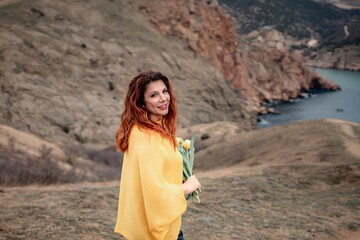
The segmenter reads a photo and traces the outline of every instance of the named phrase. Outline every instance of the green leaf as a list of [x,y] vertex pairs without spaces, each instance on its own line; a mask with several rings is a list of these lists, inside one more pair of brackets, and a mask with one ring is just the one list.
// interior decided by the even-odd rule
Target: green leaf
[[194,157],[195,149],[194,145],[196,138],[196,133],[193,133],[191,140],[190,148],[189,153],[190,166],[191,170],[193,169],[194,161]]

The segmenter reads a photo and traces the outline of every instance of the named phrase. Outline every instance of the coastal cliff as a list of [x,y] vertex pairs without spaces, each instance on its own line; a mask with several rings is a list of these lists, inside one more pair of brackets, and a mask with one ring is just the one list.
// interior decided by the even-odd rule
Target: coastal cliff
[[110,144],[122,109],[122,97],[131,78],[141,71],[150,69],[161,70],[173,80],[179,101],[180,127],[195,124],[217,121],[235,121],[242,125],[244,130],[254,129],[256,122],[255,114],[268,112],[262,105],[263,101],[286,100],[302,96],[302,92],[314,87],[335,90],[338,86],[317,75],[305,66],[298,55],[290,50],[287,40],[277,31],[260,31],[239,37],[236,22],[216,1],[165,1],[116,1],[102,2],[92,1],[73,3],[55,3],[45,0],[33,1],[12,1],[2,2],[0,21],[0,48],[1,112],[0,123],[39,135],[52,141],[64,142],[73,141],[83,144]]
[[321,77],[306,67],[299,55],[290,51],[283,36],[275,31],[264,32],[262,36],[253,34],[247,37],[238,37],[236,21],[221,7],[217,1],[197,1],[189,0],[180,2],[173,0],[168,1],[162,0],[151,2],[139,0],[139,8],[146,18],[165,36],[172,38],[179,38],[186,42],[189,49],[193,51],[195,56],[200,56],[211,62],[242,95],[245,99],[247,110],[256,113],[266,113],[266,109],[262,105],[263,101],[279,100],[284,101],[302,96],[302,92],[314,87],[332,90],[339,90],[339,86]]

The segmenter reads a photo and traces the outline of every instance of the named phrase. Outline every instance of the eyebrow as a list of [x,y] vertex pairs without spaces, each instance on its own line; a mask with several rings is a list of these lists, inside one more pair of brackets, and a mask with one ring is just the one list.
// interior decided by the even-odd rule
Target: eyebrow
[[[149,93],[150,95],[154,93],[157,93],[159,91],[153,91]],[[167,89],[166,85],[162,91],[167,90]]]

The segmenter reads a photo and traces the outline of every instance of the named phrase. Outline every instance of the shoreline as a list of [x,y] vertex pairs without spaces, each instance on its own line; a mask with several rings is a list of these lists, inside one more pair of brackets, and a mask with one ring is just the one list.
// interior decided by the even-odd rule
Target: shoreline
[[358,69],[342,68],[338,68],[327,66],[329,67],[323,66],[312,64],[310,64],[306,63],[306,67],[307,65],[308,67],[313,69],[317,68],[326,69],[334,70],[343,71],[358,72],[360,72],[360,65]]
[[279,113],[273,114],[258,114],[257,117],[258,121],[257,128],[267,128],[276,125],[282,125],[291,122],[295,122],[310,119],[315,119],[336,118],[353,122],[360,122],[360,113],[357,104],[360,100],[360,72],[356,71],[331,69],[332,68],[312,68],[316,73],[340,85],[341,85],[341,91],[335,91],[313,90],[307,92],[310,93],[303,98],[290,99],[289,101],[281,101],[266,103],[265,107],[272,107]]

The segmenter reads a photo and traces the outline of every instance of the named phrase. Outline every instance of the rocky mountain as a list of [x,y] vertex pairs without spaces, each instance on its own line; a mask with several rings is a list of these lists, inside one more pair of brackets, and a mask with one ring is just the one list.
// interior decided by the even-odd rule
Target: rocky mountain
[[[360,45],[360,9],[341,9],[325,1],[295,0],[285,0],[265,1],[257,0],[253,1],[247,0],[238,0],[234,1],[223,0],[219,1],[229,10],[236,19],[238,23],[237,31],[242,35],[261,28],[270,28],[275,29],[286,35],[291,36],[294,40],[291,45],[294,50],[300,50],[303,54],[309,65],[324,67],[330,67],[342,69],[360,70],[359,59]],[[349,1],[349,4],[356,5],[355,1]],[[347,1],[336,1],[342,4]]]
[[160,35],[139,13],[138,7],[125,1],[69,1],[55,2],[47,0],[37,1],[6,1],[0,9],[0,85],[0,123],[8,125],[20,130],[33,133],[52,141],[71,144],[72,142],[96,146],[112,144],[122,107],[123,95],[131,78],[143,70],[153,69],[160,70],[173,81],[179,102],[180,118],[180,127],[193,124],[221,120],[231,120],[243,125],[244,129],[250,129],[254,127],[256,120],[254,116],[245,111],[242,106],[241,94],[236,92],[219,71],[202,58],[195,58],[193,53],[182,41],[174,39],[170,40]]
[[237,27],[236,22],[216,1],[195,1],[157,0],[156,3],[145,1],[139,1],[139,7],[141,11],[158,30],[165,36],[179,38],[186,42],[188,46],[196,55],[206,59],[219,70],[246,99],[247,109],[252,112],[260,113],[266,113],[266,109],[260,104],[264,101],[279,100],[287,100],[301,96],[303,91],[307,91],[311,88],[316,87],[337,90],[338,86],[319,76],[310,70],[304,65],[300,56],[290,50],[289,45],[284,37],[277,31],[264,31],[259,35],[239,38],[236,32]]
[[288,47],[281,38],[277,37],[258,43],[239,38],[236,32],[236,21],[215,1],[167,1],[159,0],[154,2],[142,1],[117,1],[55,2],[47,0],[27,1],[2,1],[0,12],[0,52],[1,108],[0,123],[33,133],[52,141],[61,142],[74,141],[86,145],[111,144],[122,108],[122,97],[131,78],[142,70],[159,69],[173,80],[179,101],[180,115],[180,127],[194,124],[226,120],[239,122],[245,130],[255,127],[256,118],[251,114],[266,111],[260,104],[266,100],[285,100],[301,96],[301,92],[313,87],[335,89],[339,87],[308,70],[296,55],[288,51]]
[[[236,31],[236,21],[215,1],[193,1],[158,0],[151,2],[143,0],[131,1],[120,0],[104,1],[89,0],[56,2],[49,0],[26,1],[22,0],[0,1],[0,127],[0,148],[2,169],[10,178],[15,175],[5,169],[20,166],[17,176],[21,177],[30,172],[36,178],[61,182],[56,176],[59,171],[68,174],[61,179],[69,179],[94,181],[107,179],[103,175],[114,176],[114,160],[118,169],[120,156],[116,156],[111,146],[123,106],[123,96],[132,77],[144,70],[160,70],[173,81],[179,105],[179,128],[189,129],[192,125],[219,121],[233,121],[241,131],[254,129],[256,125],[256,113],[266,113],[263,101],[280,100],[301,97],[302,93],[312,88],[339,89],[337,85],[317,75],[305,66],[299,56],[289,48],[288,40],[277,31],[256,31],[240,38]],[[36,174],[47,169],[45,161],[53,171],[42,175]],[[23,142],[22,136],[29,140]],[[96,164],[90,161],[101,162]],[[54,175],[55,179],[49,180]]]

